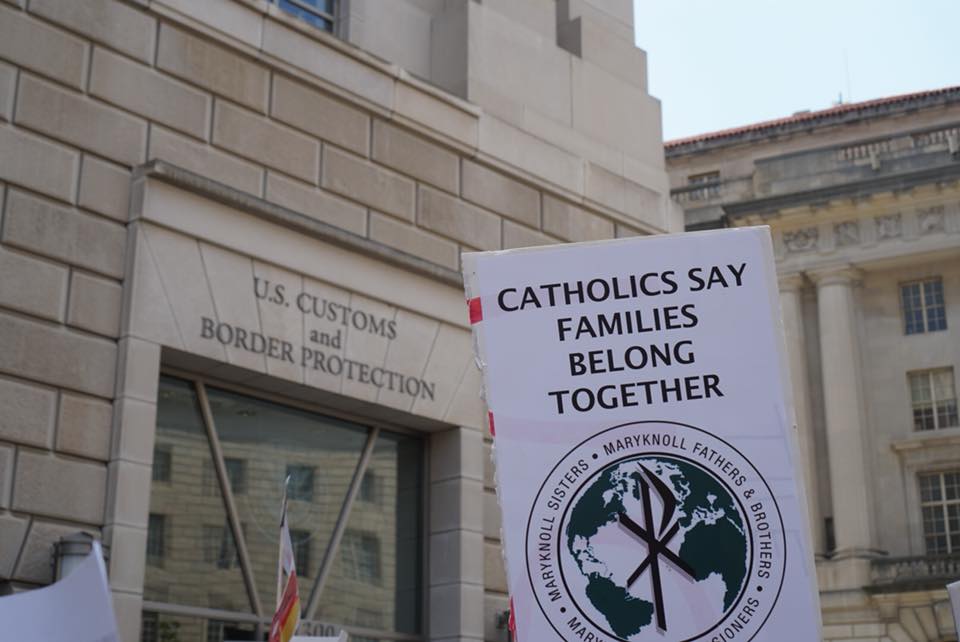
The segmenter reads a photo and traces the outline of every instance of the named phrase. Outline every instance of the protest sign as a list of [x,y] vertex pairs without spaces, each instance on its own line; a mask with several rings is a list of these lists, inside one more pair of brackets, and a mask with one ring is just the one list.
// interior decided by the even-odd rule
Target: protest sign
[[94,541],[91,553],[68,576],[49,586],[27,592],[0,598],[0,640],[22,641],[33,640],[48,642],[119,642],[106,573],[99,542]]
[[960,581],[955,581],[946,586],[950,600],[952,612],[954,617],[955,626],[958,636],[960,636]]
[[464,268],[469,310],[489,408],[509,586],[519,642],[558,640],[692,641],[820,640],[820,616],[802,484],[795,459],[796,442],[769,229],[742,229],[465,255]]

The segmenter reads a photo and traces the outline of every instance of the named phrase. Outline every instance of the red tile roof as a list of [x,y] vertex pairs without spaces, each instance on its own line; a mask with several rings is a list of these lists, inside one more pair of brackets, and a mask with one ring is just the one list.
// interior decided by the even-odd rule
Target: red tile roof
[[667,151],[695,144],[734,138],[753,133],[762,134],[771,130],[785,127],[827,124],[831,121],[852,116],[865,115],[862,113],[893,107],[902,107],[933,98],[960,98],[960,85],[944,88],[894,96],[854,103],[842,104],[826,109],[815,111],[800,112],[791,116],[713,132],[667,141],[664,144]]

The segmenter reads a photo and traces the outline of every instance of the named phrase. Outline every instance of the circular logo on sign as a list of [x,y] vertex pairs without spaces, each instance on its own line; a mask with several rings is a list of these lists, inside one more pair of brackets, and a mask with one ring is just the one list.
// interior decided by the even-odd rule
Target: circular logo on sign
[[733,446],[704,430],[673,422],[645,421],[614,426],[578,444],[554,467],[539,491],[529,518],[526,536],[527,571],[538,605],[562,640],[613,640],[633,642],[673,640],[721,642],[751,640],[765,623],[779,595],[785,571],[786,554],[783,522],[772,492],[755,467]]

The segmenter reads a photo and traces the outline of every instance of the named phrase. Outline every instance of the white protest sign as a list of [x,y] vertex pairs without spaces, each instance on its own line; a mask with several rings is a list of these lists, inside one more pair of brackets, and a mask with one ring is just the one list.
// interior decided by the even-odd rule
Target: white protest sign
[[469,308],[491,417],[509,584],[519,642],[626,640],[730,642],[820,639],[820,612],[802,488],[795,459],[795,435],[769,229],[744,229],[464,255],[464,268]]
[[955,625],[958,636],[960,636],[960,580],[947,585],[947,589],[955,622]]
[[6,597],[0,598],[0,640],[42,640],[46,642],[119,642],[106,573],[99,543],[93,541],[93,550],[67,577],[47,587]]

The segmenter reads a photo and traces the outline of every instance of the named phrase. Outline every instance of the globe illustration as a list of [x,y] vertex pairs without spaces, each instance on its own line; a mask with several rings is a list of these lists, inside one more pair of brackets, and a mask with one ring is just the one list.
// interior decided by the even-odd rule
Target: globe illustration
[[742,506],[726,483],[698,464],[677,456],[647,454],[619,460],[601,469],[578,489],[571,501],[564,522],[560,547],[561,569],[565,583],[583,617],[613,637],[631,642],[649,640],[696,640],[714,627],[738,602],[745,587],[752,554],[746,516]]

